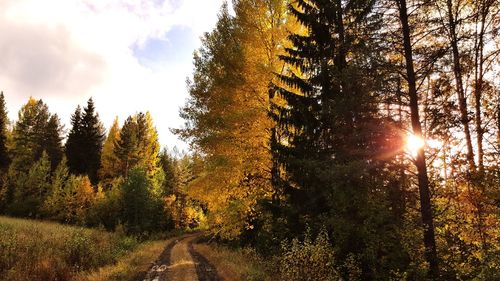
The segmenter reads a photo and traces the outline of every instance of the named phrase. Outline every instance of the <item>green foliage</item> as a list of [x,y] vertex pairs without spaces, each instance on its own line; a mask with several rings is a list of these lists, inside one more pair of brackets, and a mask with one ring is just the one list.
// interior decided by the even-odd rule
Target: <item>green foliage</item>
[[98,178],[98,173],[100,166],[101,156],[105,135],[103,127],[99,119],[98,113],[95,112],[95,107],[92,99],[89,99],[83,113],[82,113],[79,105],[73,114],[71,119],[72,128],[68,136],[68,139],[66,145],[66,155],[68,159],[68,164],[72,173],[79,175],[87,175],[93,184],[97,184]]
[[84,225],[88,219],[90,209],[94,204],[96,196],[88,178],[86,177],[70,175],[61,187],[53,186],[52,194],[47,199],[44,204],[44,213],[51,219],[66,223]]
[[[280,231],[270,236],[302,237],[307,225],[316,233],[324,226],[331,235],[337,259],[344,260],[351,256],[355,256],[361,271],[359,278],[369,280],[383,280],[391,270],[399,270],[406,267],[404,248],[397,241],[399,225],[397,215],[391,211],[390,192],[402,189],[397,180],[391,183],[395,186],[389,189],[387,180],[393,177],[389,171],[392,159],[386,155],[399,138],[392,122],[380,118],[375,105],[378,101],[376,82],[377,78],[368,74],[377,67],[369,63],[370,59],[378,56],[363,43],[373,39],[366,33],[357,33],[360,27],[369,31],[375,20],[371,13],[373,1],[348,1],[343,9],[337,1],[298,1],[290,7],[290,12],[307,32],[292,33],[289,37],[292,47],[285,48],[286,54],[280,57],[285,65],[277,80],[270,85],[271,105],[271,116],[276,124],[271,133],[271,149],[273,156],[272,178],[274,197],[265,205],[273,215],[272,223],[283,223],[282,228],[272,227],[266,231]],[[349,270],[337,265],[338,272],[346,279],[350,274]],[[350,17],[350,22],[341,19]]]
[[123,210],[122,221],[124,224],[128,233],[139,234],[146,234],[165,227],[165,218],[163,217],[162,202],[158,197],[154,196],[153,191],[154,187],[152,182],[148,177],[145,171],[137,168],[132,170],[131,169],[129,176],[121,186],[121,190],[123,206]]
[[[308,232],[302,242],[297,239],[293,239],[291,243],[282,242],[282,249],[283,253],[279,265],[280,272],[283,280],[299,281],[306,280],[343,280],[335,268],[336,263],[334,250],[331,245],[326,231],[321,231],[314,241]],[[357,280],[354,277],[347,280]]]
[[177,186],[179,181],[177,173],[177,161],[174,156],[170,154],[166,147],[160,154],[160,165],[164,173],[163,191],[163,195],[172,194]]
[[6,104],[3,92],[0,92],[0,172],[3,173],[7,170],[9,162],[9,156],[7,150],[7,126],[9,121],[7,115]]
[[149,112],[145,114],[141,112],[132,117],[127,118],[120,132],[120,136],[116,141],[114,147],[114,154],[116,155],[118,168],[121,176],[127,178],[129,171],[135,168],[140,168],[144,169],[150,178],[154,178],[160,169],[159,164],[159,160],[160,146],[158,142],[158,136]]
[[0,275],[4,281],[17,280],[71,280],[79,272],[96,268],[116,262],[121,256],[134,249],[138,244],[135,239],[128,237],[96,230],[92,230],[74,227],[63,226],[55,224],[0,217]]
[[101,187],[96,196],[96,200],[92,207],[89,211],[89,215],[87,223],[92,226],[103,226],[110,231],[115,230],[120,223],[122,218],[123,207],[124,205],[122,196],[121,187],[124,181],[123,178],[116,178],[110,183],[111,187],[105,192],[103,192]]
[[40,159],[32,165],[28,172],[16,172],[11,169],[9,172],[9,183],[13,189],[13,201],[9,207],[9,213],[14,215],[26,217],[40,217],[41,212],[41,208],[51,189],[50,180],[50,163],[47,154],[43,153]]
[[19,112],[17,121],[14,126],[13,135],[13,143],[10,151],[12,163],[10,168],[15,171],[20,172],[26,172],[32,164],[39,159],[44,151],[48,154],[52,168],[56,167],[61,159],[62,154],[61,135],[62,128],[57,115],[51,115],[46,104],[41,100],[36,100],[32,98],[24,105]]

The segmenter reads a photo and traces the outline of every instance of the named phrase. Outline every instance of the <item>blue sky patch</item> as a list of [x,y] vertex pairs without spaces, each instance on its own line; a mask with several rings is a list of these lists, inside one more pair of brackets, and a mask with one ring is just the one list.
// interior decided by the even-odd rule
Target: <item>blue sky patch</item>
[[198,44],[196,36],[189,27],[175,26],[168,32],[167,32],[163,38],[158,38],[147,40],[143,46],[136,45],[132,49],[134,55],[139,61],[143,65],[149,68],[162,68],[162,65],[169,64],[177,64],[192,60],[192,54]]

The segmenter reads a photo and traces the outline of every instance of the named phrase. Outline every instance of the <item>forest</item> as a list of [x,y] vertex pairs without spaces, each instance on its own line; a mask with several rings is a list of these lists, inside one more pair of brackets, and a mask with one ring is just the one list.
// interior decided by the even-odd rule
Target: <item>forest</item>
[[270,263],[280,280],[500,280],[500,26],[500,2],[493,0],[234,0],[231,6],[222,5],[215,28],[202,37],[202,46],[193,53],[193,74],[187,81],[189,98],[179,112],[185,124],[171,131],[189,144],[191,150],[186,153],[161,148],[151,114],[139,112],[105,130],[93,100],[75,109],[68,132],[64,131],[58,116],[42,101],[31,97],[21,109],[15,122],[8,121],[4,97],[0,94],[0,213],[16,217],[50,220],[60,223],[103,228],[112,231],[118,228],[141,239],[169,230],[205,229],[213,240],[233,248],[248,248]]

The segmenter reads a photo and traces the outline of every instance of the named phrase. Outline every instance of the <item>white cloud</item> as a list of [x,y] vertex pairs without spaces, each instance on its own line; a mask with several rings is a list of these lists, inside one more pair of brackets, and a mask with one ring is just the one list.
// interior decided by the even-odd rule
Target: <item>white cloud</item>
[[[169,127],[178,127],[183,123],[178,116],[178,109],[186,100],[185,78],[191,74],[191,57],[183,57],[174,61],[156,61],[154,65],[163,67],[150,67],[141,64],[139,59],[134,56],[133,47],[144,47],[154,39],[167,40],[175,44],[176,38],[169,38],[165,36],[173,28],[181,26],[194,38],[192,46],[179,46],[179,51],[185,53],[185,48],[196,49],[199,44],[198,37],[213,28],[222,0],[170,0],[164,1],[148,0],[1,0],[0,5],[0,78],[0,90],[4,90],[11,118],[15,118],[17,111],[30,95],[47,102],[52,112],[58,113],[64,123],[68,124],[70,115],[77,104],[83,104],[92,95],[102,120],[108,127],[117,114],[122,122],[127,116],[136,112],[149,110],[152,114],[164,145],[183,145],[168,131]],[[175,54],[166,58],[176,58]]]

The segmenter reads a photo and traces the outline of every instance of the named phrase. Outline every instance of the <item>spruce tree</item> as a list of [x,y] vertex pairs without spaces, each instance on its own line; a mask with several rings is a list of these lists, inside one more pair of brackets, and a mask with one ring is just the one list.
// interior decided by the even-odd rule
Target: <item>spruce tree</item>
[[160,154],[160,165],[163,170],[165,175],[165,179],[163,187],[164,194],[173,194],[178,184],[177,165],[177,160],[174,155],[171,155],[168,150],[169,149],[164,148]]
[[56,167],[60,161],[62,153],[61,140],[61,133],[62,129],[57,115],[51,115],[46,104],[41,100],[37,100],[30,98],[27,104],[24,105],[19,112],[17,121],[14,126],[13,134],[12,163],[11,167],[14,171],[21,172],[26,172],[33,163],[40,159],[44,151],[47,152],[52,167]]
[[[7,150],[7,126],[9,121],[8,119],[5,100],[3,92],[0,92],[0,171],[4,171],[7,169],[9,162],[9,158]],[[1,186],[1,181],[2,179],[0,177],[0,184]]]
[[93,184],[96,184],[98,179],[98,171],[100,167],[100,162],[103,144],[105,138],[105,134],[102,123],[100,122],[98,114],[95,110],[95,107],[92,98],[90,98],[85,108],[82,117],[82,143],[84,144],[82,153],[85,153],[86,157],[84,159],[84,173],[89,176],[89,178]]
[[128,172],[138,161],[138,153],[137,149],[138,145],[137,126],[135,119],[129,116],[122,127],[120,133],[120,138],[116,141],[115,146],[115,154],[119,160],[118,164],[119,164],[120,175],[124,176],[125,178],[128,177]]
[[[398,268],[405,267],[398,242],[387,241],[386,235],[395,235],[387,225],[379,225],[389,220],[381,215],[390,209],[383,203],[387,195],[379,187],[384,184],[384,162],[378,160],[383,132],[383,122],[377,118],[376,97],[373,87],[376,82],[369,73],[373,67],[370,63],[372,54],[367,49],[369,25],[374,24],[371,18],[372,1],[309,1],[299,0],[290,7],[290,11],[308,32],[292,34],[288,37],[293,46],[286,49],[287,54],[280,57],[285,63],[282,73],[277,74],[278,82],[271,84],[270,94],[273,99],[271,106],[271,116],[277,124],[272,131],[271,144],[274,164],[272,177],[275,190],[273,204],[281,210],[275,215],[283,217],[290,235],[301,237],[308,225],[316,234],[323,226],[331,233],[337,256],[342,260],[353,255],[360,263],[362,280],[370,280],[387,273],[386,265],[379,263],[380,256],[366,249],[383,248],[382,243],[387,243],[396,250],[383,257],[394,262],[391,266]],[[348,279],[349,272],[343,270],[342,275]],[[367,33],[359,32],[360,28],[367,28]]]
[[87,104],[82,113],[80,107],[78,106],[73,115],[71,120],[72,126],[66,146],[66,155],[68,159],[68,164],[72,173],[80,175],[88,175],[92,183],[96,184],[98,180],[98,171],[100,167],[100,162],[103,144],[105,136],[103,127],[99,119],[98,115],[95,111],[95,107],[92,99],[89,99]]
[[18,216],[35,217],[37,218],[41,216],[43,203],[51,191],[50,180],[51,169],[48,155],[44,151],[38,161],[28,166],[29,168],[27,172],[22,172],[17,174],[15,179],[11,179],[12,183],[14,183],[14,196],[12,204],[9,207],[9,213]]
[[83,159],[84,155],[82,153],[82,116],[81,107],[78,105],[75,111],[71,117],[71,128],[66,142],[65,151],[69,168],[72,173],[80,174],[83,173]]
[[62,125],[60,124],[60,120],[56,113],[49,118],[46,127],[44,140],[43,147],[44,151],[47,153],[51,163],[51,170],[54,171],[59,164],[62,159],[63,155],[62,135],[61,133],[62,129]]
[[154,178],[160,170],[160,160],[159,155],[160,151],[160,147],[156,130],[153,125],[152,119],[149,113],[139,113],[134,116],[128,117],[123,126],[120,132],[120,137],[116,142],[114,152],[118,160],[118,165],[121,175],[128,178],[128,172],[132,169],[138,167],[144,170],[150,178]]

